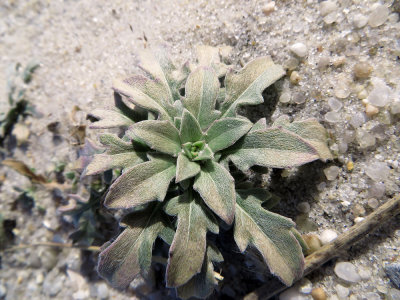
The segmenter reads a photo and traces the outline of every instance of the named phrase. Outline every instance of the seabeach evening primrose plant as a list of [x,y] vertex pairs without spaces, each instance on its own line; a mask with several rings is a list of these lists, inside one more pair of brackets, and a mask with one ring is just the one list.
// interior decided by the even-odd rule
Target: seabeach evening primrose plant
[[117,288],[125,288],[139,273],[146,274],[151,265],[153,247],[156,239],[160,238],[170,246],[165,282],[168,287],[176,288],[179,296],[185,298],[193,296],[205,299],[212,291],[217,283],[214,271],[214,263],[222,262],[223,258],[215,245],[208,240],[208,232],[218,234],[221,223],[234,227],[234,240],[242,253],[249,247],[257,249],[271,272],[288,285],[302,275],[304,262],[302,250],[306,246],[290,219],[264,209],[262,205],[273,197],[265,189],[257,188],[242,189],[235,185],[232,169],[245,172],[253,166],[284,168],[301,165],[317,159],[327,160],[332,157],[326,145],[326,131],[315,119],[291,122],[285,117],[280,118],[268,128],[265,119],[261,119],[254,124],[245,117],[238,114],[238,107],[245,105],[255,105],[263,102],[262,91],[286,74],[282,67],[273,63],[270,57],[260,57],[250,62],[239,72],[221,62],[217,48],[202,46],[198,48],[198,59],[196,64],[186,64],[179,69],[161,52],[144,52],[140,65],[145,74],[114,81],[115,110],[95,110],[90,114],[97,120],[91,128],[123,128],[122,135],[102,134],[99,139],[106,151],[95,155],[85,171],[86,175],[98,174],[113,168],[122,169],[122,173],[111,186],[105,199],[105,207],[130,211],[121,220],[124,231],[100,253],[98,273]]

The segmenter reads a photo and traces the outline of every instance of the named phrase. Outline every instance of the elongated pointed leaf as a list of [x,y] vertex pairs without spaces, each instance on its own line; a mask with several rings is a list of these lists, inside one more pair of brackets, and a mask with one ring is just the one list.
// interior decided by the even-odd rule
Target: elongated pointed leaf
[[226,148],[232,145],[237,141],[245,134],[249,131],[252,126],[252,123],[246,119],[236,118],[224,118],[214,122],[207,131],[206,136],[206,140],[209,146],[213,151],[214,153],[221,150]]
[[201,200],[194,198],[187,193],[170,200],[165,208],[167,213],[178,217],[177,229],[172,243],[170,249],[167,270],[167,286],[174,287],[180,286],[187,282],[195,275],[200,272],[202,267],[206,250],[206,234],[208,230],[218,234],[218,225],[213,216],[205,211],[201,204]]
[[190,161],[183,153],[179,153],[177,161],[176,174],[176,180],[174,180],[178,183],[189,178],[196,176],[200,171],[200,165],[197,163]]
[[189,142],[196,142],[202,140],[203,136],[203,134],[201,130],[200,125],[193,115],[187,110],[185,109],[183,112],[183,116],[180,127],[180,133],[181,143],[183,144]]
[[267,129],[266,118],[262,118],[258,120],[252,127],[249,132],[249,133],[255,131],[259,130],[263,130]]
[[134,121],[126,116],[120,111],[117,109],[112,110],[100,109],[95,109],[95,110],[89,113],[89,115],[99,120],[94,123],[90,125],[90,128],[97,129],[104,129],[111,128],[120,127],[122,126],[127,127],[135,123],[134,122]]
[[143,76],[137,75],[124,80],[119,80],[117,79],[113,81],[113,89],[120,94],[125,96],[136,105],[137,105],[143,108],[159,114],[159,118],[163,120],[171,119],[166,109],[165,91],[164,87],[157,83]]
[[200,173],[196,176],[193,188],[199,193],[206,204],[212,211],[228,224],[233,222],[235,206],[235,200],[234,181],[229,172],[220,165],[212,161],[206,161],[202,167]]
[[197,157],[196,157],[192,160],[195,161],[208,160],[213,159],[214,155],[214,154],[210,147],[206,144],[203,150],[200,151]]
[[274,122],[273,127],[278,127],[280,126],[298,135],[306,141],[315,148],[318,153],[320,159],[324,161],[328,160],[333,158],[331,153],[327,145],[327,133],[324,127],[315,119],[309,119],[302,121],[295,121],[291,123],[288,116],[283,116]]
[[134,151],[133,143],[128,143],[119,138],[115,135],[111,134],[103,134],[100,139],[101,143],[106,146],[107,149],[105,153],[97,154],[95,155],[90,163],[86,168],[85,175],[90,175],[99,174],[107,170],[119,167],[125,169],[146,161],[146,152]]
[[150,147],[155,150],[175,156],[181,151],[181,144],[179,134],[179,132],[171,122],[167,121],[148,120],[137,123],[130,127],[129,132],[142,140]]
[[249,133],[232,147],[226,150],[225,154],[229,155],[228,157],[240,170],[245,171],[254,165],[268,167],[283,168],[297,166],[301,165],[319,158],[318,152],[313,146],[299,136],[283,128],[270,128],[266,130],[259,130]]
[[199,122],[200,125],[203,130],[207,128],[212,122],[218,118],[219,112],[215,110],[216,101],[219,91],[219,83],[218,78],[213,70],[209,68],[200,67],[190,74],[187,80],[185,88],[186,96],[182,101],[185,108],[191,112]]
[[212,262],[219,262],[223,261],[223,257],[217,249],[209,245],[207,248],[207,253],[200,273],[196,275],[185,284],[177,288],[177,292],[179,297],[183,299],[187,299],[193,297],[204,299],[208,297],[213,291],[217,283],[214,273],[214,268]]
[[249,63],[240,71],[236,73],[232,70],[228,73],[225,80],[226,92],[226,99],[222,105],[221,113],[223,117],[232,117],[236,116],[237,107],[243,105],[255,105],[263,102],[262,91],[282,77],[285,73],[282,67],[274,64],[270,57],[261,57],[256,59],[255,59]]
[[146,209],[134,212],[126,216],[123,221],[126,228],[113,243],[100,253],[99,259],[98,270],[99,274],[109,282],[113,287],[121,289],[126,288],[135,277],[141,272],[146,273],[150,266],[151,261],[153,244],[158,235],[159,235],[168,228],[168,224],[162,212],[158,207],[157,203],[149,205]]
[[139,164],[124,172],[111,186],[105,200],[105,205],[110,208],[131,208],[154,200],[163,201],[167,192],[170,182],[175,176],[176,170],[175,163],[175,159],[165,156],[157,155],[150,161]]
[[244,199],[238,194],[237,199],[235,218],[234,238],[240,250],[244,252],[248,246],[253,246],[259,251],[265,262],[268,266],[272,274],[278,276],[283,283],[290,286],[294,281],[302,275],[304,264],[304,259],[301,246],[292,231],[294,224],[290,219],[284,217],[266,210],[261,207],[261,202],[253,197]]

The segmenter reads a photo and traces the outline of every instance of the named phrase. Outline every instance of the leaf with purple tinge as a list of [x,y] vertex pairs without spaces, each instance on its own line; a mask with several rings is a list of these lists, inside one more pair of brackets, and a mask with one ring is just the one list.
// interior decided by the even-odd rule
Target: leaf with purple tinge
[[176,232],[170,248],[166,279],[168,287],[174,287],[180,286],[186,283],[195,275],[200,272],[202,267],[206,250],[206,238],[207,230],[218,234],[218,224],[212,214],[208,213],[201,203],[201,199],[197,196],[193,197],[190,191],[186,193],[170,200],[165,207],[165,211],[170,215],[177,216],[178,219]]
[[120,289],[126,288],[135,277],[140,273],[146,273],[151,265],[152,251],[155,239],[165,231],[169,226],[167,221],[160,207],[159,203],[151,203],[147,208],[133,212],[124,217],[121,223],[126,227],[125,229],[112,244],[108,245],[100,254],[99,258],[98,271],[100,275],[104,278],[114,287]]

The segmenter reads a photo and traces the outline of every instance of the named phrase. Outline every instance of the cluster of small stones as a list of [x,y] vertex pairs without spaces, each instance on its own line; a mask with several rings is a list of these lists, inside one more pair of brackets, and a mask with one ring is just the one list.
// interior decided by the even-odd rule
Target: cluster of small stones
[[[97,107],[109,106],[111,79],[137,72],[135,53],[147,45],[165,44],[174,58],[184,62],[195,55],[192,50],[195,44],[226,45],[233,49],[231,55],[223,55],[226,63],[244,63],[258,56],[270,55],[287,69],[287,76],[277,84],[279,102],[271,120],[286,113],[298,119],[316,117],[328,128],[331,149],[336,158],[325,166],[316,187],[316,196],[308,198],[298,195],[283,202],[281,212],[294,218],[314,250],[331,241],[398,192],[400,149],[399,134],[400,94],[398,58],[400,47],[397,41],[400,30],[398,1],[386,0],[319,1],[315,0],[299,1],[155,1],[83,1],[66,6],[61,1],[13,1],[2,4],[0,11],[0,33],[2,37],[0,66],[3,71],[15,62],[28,63],[33,58],[42,63],[27,94],[43,117],[30,117],[13,132],[21,143],[27,143],[27,148],[15,148],[14,157],[36,168],[39,173],[50,174],[56,163],[74,161],[77,151],[70,131],[78,124],[86,125],[85,112]],[[35,248],[20,251],[2,256],[2,269],[0,273],[0,299],[125,299],[132,296],[133,292],[150,294],[152,298],[162,297],[154,289],[154,281],[146,282],[141,278],[135,279],[125,294],[111,288],[101,281],[90,283],[81,273],[81,254],[78,250]],[[385,239],[366,243],[364,252],[345,255],[331,267],[322,267],[321,274],[310,277],[281,295],[281,299],[380,299],[400,299],[399,292],[386,274],[384,269],[398,259],[400,234],[398,230],[386,232]],[[29,187],[29,181],[16,173],[2,168],[0,175],[6,174],[0,193],[0,210],[3,217],[16,220],[17,227],[14,231],[17,242],[28,243],[46,241],[69,242],[67,229],[51,193],[39,189],[36,195],[36,205],[29,216],[11,208],[18,193],[12,186]],[[220,292],[236,299],[240,293],[235,285],[227,282]],[[240,274],[232,263],[229,269],[240,283]],[[298,169],[281,172],[290,179]],[[7,82],[6,72],[0,72],[0,82]],[[53,122],[58,122],[57,130],[48,130]],[[1,101],[0,111],[5,111],[8,104]],[[82,109],[71,117],[74,105]],[[1,84],[0,92],[6,96],[5,84]],[[94,140],[97,133],[87,132]],[[360,278],[354,283],[345,279]]]

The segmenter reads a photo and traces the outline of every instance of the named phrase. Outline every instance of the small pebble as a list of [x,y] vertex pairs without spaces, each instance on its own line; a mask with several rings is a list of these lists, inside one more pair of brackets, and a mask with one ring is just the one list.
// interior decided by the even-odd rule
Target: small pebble
[[366,293],[364,297],[366,298],[364,299],[373,300],[381,300],[381,296],[377,293],[373,292],[370,292]]
[[322,246],[321,242],[318,236],[313,234],[306,234],[308,235],[303,235],[302,237],[306,243],[309,249],[306,254],[310,254],[320,249]]
[[369,77],[372,71],[372,67],[369,63],[365,62],[359,62],[354,66],[353,71],[353,73],[356,78],[361,79],[365,79]]
[[351,161],[349,161],[346,165],[346,167],[348,171],[352,171],[354,168],[354,163]]
[[298,287],[296,286],[294,287],[292,287],[283,292],[279,295],[279,300],[308,300],[308,296],[303,294],[298,291]]
[[362,222],[365,218],[363,217],[357,217],[354,219],[354,223],[358,223]]
[[311,292],[311,297],[312,295],[313,300],[326,300],[327,298],[326,294],[323,288],[319,287],[318,288],[314,288]]
[[324,173],[327,179],[327,180],[331,181],[335,179],[336,179],[339,174],[340,168],[336,166],[331,166],[329,167],[324,169]]
[[297,104],[301,104],[305,102],[306,101],[306,97],[304,93],[300,92],[296,92],[295,94],[294,92],[293,98],[293,102]]
[[336,112],[340,110],[341,109],[343,105],[341,101],[340,101],[335,98],[329,98],[328,101],[328,105],[330,106],[331,110]]
[[28,141],[28,140],[30,133],[29,128],[25,125],[20,123],[16,123],[13,128],[12,133],[15,137],[17,141],[17,144],[18,146]]
[[357,273],[356,268],[352,263],[348,262],[337,262],[334,269],[335,274],[341,279],[349,283],[356,283],[360,281],[361,279],[360,275]]
[[326,56],[321,56],[319,60],[317,65],[318,67],[318,69],[322,70],[328,67],[330,63],[330,58]]
[[97,299],[104,300],[108,298],[109,296],[109,292],[107,284],[103,283],[100,283],[97,287]]
[[330,13],[323,18],[323,21],[328,25],[332,24],[337,21],[338,15],[336,11],[331,13]]
[[394,264],[390,264],[384,267],[385,271],[385,272],[393,284],[397,289],[400,289],[400,264],[398,263]]
[[385,162],[372,162],[365,168],[365,172],[367,176],[368,176],[373,180],[378,182],[380,181],[384,181],[388,178],[390,171],[390,169]]
[[335,287],[336,292],[340,300],[341,299],[346,299],[348,296],[350,292],[348,288],[344,287],[343,285],[337,284]]
[[299,288],[300,293],[305,294],[310,294],[312,290],[312,282],[306,278],[304,278],[299,282],[298,286],[298,290]]
[[361,100],[366,99],[368,96],[368,92],[364,89],[360,90],[357,94],[357,98]]
[[293,84],[298,84],[300,82],[301,78],[301,77],[297,71],[293,71],[290,76],[290,82]]
[[369,208],[374,209],[376,209],[379,205],[379,201],[377,199],[373,198],[369,199],[367,203]]
[[336,239],[338,235],[336,231],[329,229],[325,230],[320,234],[320,240],[323,246],[324,245],[325,245]]
[[289,103],[291,99],[291,97],[290,92],[283,92],[279,98],[279,101],[282,103]]
[[372,274],[370,270],[366,268],[362,267],[360,267],[358,272],[362,280],[366,281],[367,280],[371,278]]
[[395,115],[400,113],[400,101],[396,101],[392,103],[390,107],[390,110],[391,114]]
[[327,112],[324,117],[325,117],[325,120],[330,123],[336,123],[342,121],[342,119],[340,113],[333,111],[329,111],[331,112]]
[[339,57],[338,57],[334,60],[332,64],[333,64],[334,67],[339,67],[345,64],[346,62],[346,58],[345,56],[341,56]]
[[376,5],[369,17],[368,20],[368,24],[372,27],[377,27],[385,23],[389,15],[389,9],[384,5],[379,4],[377,5]]
[[376,140],[375,136],[374,136],[363,129],[359,129],[358,128],[356,137],[358,142],[361,149],[365,149],[374,146],[376,142]]
[[372,105],[368,103],[365,108],[365,112],[368,117],[372,117],[379,113],[379,109],[375,106]]
[[373,105],[378,107],[382,107],[390,103],[390,89],[383,80],[382,80],[378,78],[372,78],[371,81],[374,87],[372,91],[370,93],[368,97],[368,102]]
[[296,55],[301,58],[305,57],[307,55],[308,51],[306,45],[300,42],[293,44],[290,48],[291,51]]
[[368,22],[368,17],[365,16],[361,14],[356,14],[353,19],[353,24],[355,28],[359,29],[365,26]]
[[[365,113],[363,112],[357,112],[353,114],[350,120],[350,124],[355,128],[357,128],[361,126],[365,123],[367,119]],[[354,138],[357,136],[355,135],[352,137]]]
[[310,212],[310,204],[307,202],[300,202],[297,206],[297,210],[302,213],[306,213]]
[[321,16],[325,16],[331,13],[336,11],[338,9],[337,4],[333,1],[327,0],[329,1],[322,1],[320,4],[319,9]]
[[7,291],[6,287],[2,284],[0,284],[0,299],[1,299],[7,295]]
[[262,9],[263,14],[267,16],[271,14],[271,13],[275,11],[275,2],[273,1],[271,1],[267,3]]

